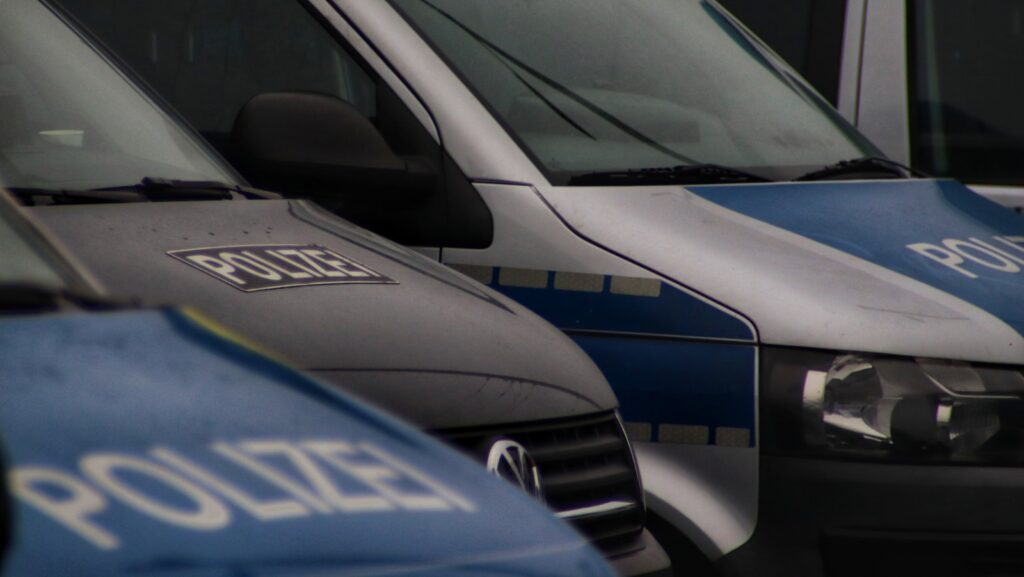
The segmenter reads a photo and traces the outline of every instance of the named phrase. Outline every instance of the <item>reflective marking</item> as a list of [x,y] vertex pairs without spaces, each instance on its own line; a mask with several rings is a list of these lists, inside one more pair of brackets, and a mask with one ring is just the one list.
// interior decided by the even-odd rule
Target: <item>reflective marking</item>
[[240,488],[233,485],[183,456],[169,449],[163,448],[156,448],[149,452],[152,456],[185,472],[218,492],[240,508],[259,520],[264,521],[309,516],[309,510],[297,501],[289,499],[283,499],[260,501]]
[[214,443],[211,447],[216,452],[268,481],[296,498],[309,508],[321,514],[331,514],[333,510],[328,503],[320,499],[310,491],[305,488],[299,483],[284,474],[226,443]]
[[499,274],[499,284],[505,286],[527,288],[538,288],[542,289],[547,288],[549,275],[547,271],[529,269],[505,268],[501,268]]
[[[656,442],[662,443],[696,445],[711,445],[711,427],[702,425],[661,424],[656,426],[658,434]],[[751,443],[751,430],[747,428],[731,427],[715,427],[714,432],[714,445],[725,447],[749,447]],[[652,441],[652,424],[640,422],[625,422],[624,427],[630,440],[636,442],[647,442]]]
[[449,267],[467,276],[473,280],[486,285],[493,283],[494,267],[484,266],[470,265],[454,264]]
[[571,520],[584,519],[584,518],[600,516],[632,510],[637,508],[637,503],[633,501],[609,501],[609,502],[577,509],[556,512],[556,516],[562,519]]
[[456,492],[449,489],[442,483],[384,450],[367,443],[359,443],[359,450],[374,456],[384,462],[389,464],[399,471],[425,486],[430,488],[446,498],[451,504],[465,512],[472,513],[477,511],[476,505]]
[[328,284],[398,284],[397,282],[349,258],[322,246],[310,244],[306,245],[247,245],[212,247],[167,251],[168,255],[245,292]]
[[656,298],[661,295],[661,288],[662,282],[657,279],[613,276],[611,282],[611,293],[623,295],[649,297]]
[[[11,493],[38,509],[102,550],[111,550],[119,547],[120,541],[116,536],[89,519],[90,515],[107,510],[107,502],[101,494],[88,485],[71,475],[55,469],[40,467],[24,467],[9,473],[9,482]],[[64,494],[57,499],[52,493],[55,488]],[[46,486],[50,487],[51,491],[40,490]]]
[[[303,448],[340,470],[363,482],[404,509],[415,510],[445,511],[452,509],[441,496],[426,494],[416,494],[402,491],[392,484],[401,479],[399,472],[378,462],[372,463],[357,463],[358,452],[347,443],[335,441],[309,441],[302,444]],[[368,510],[375,505],[376,501],[370,501],[371,497],[350,498],[354,505],[342,510],[351,510],[355,507]],[[393,509],[391,502],[377,496],[384,508]],[[360,501],[365,502],[365,506],[360,506]],[[341,501],[338,506],[345,506]]]
[[650,442],[652,439],[652,426],[650,423],[632,422],[624,422],[623,425],[627,435],[631,441],[638,442]]
[[[367,492],[360,494],[350,494],[344,493],[332,483],[329,477],[309,455],[293,444],[286,441],[249,441],[236,444],[250,456],[268,458],[277,457],[286,459],[297,473],[313,488],[317,498],[331,505],[337,510],[345,512],[376,511],[394,509],[391,503],[383,496]],[[348,445],[342,443],[338,443],[343,447]]]
[[696,425],[687,425],[661,424],[658,430],[658,437],[660,442],[667,443],[683,444],[706,445],[710,443],[710,429],[708,426]]
[[[170,470],[137,457],[112,453],[98,453],[81,458],[80,467],[87,477],[108,493],[129,506],[154,518],[175,525],[201,531],[211,531],[225,528],[231,522],[231,513],[221,502],[198,486]],[[118,472],[128,472],[148,477],[172,489],[192,502],[195,507],[182,509],[163,502],[128,483],[119,476]]]
[[719,446],[740,447],[750,447],[750,430],[745,428],[723,427],[717,427],[715,431],[715,444]]
[[604,281],[605,277],[601,275],[583,273],[561,272],[556,272],[554,284],[555,289],[562,290],[582,292],[601,293],[604,287]]
[[[457,511],[476,513],[477,505],[413,465],[367,442],[353,443],[337,440],[310,440],[300,443],[272,439],[211,444],[214,453],[241,467],[225,478],[221,474],[223,463],[215,469],[166,447],[153,447],[145,456],[103,452],[84,455],[77,461],[84,478],[53,468],[28,466],[15,469],[8,474],[10,492],[43,515],[60,524],[103,551],[117,549],[122,543],[117,534],[100,525],[100,521],[117,523],[123,519],[121,515],[105,515],[111,502],[108,495],[130,509],[179,529],[208,532],[228,529],[235,517],[233,505],[262,522],[309,516],[314,512],[324,514],[392,511],[398,509],[431,513]],[[248,490],[252,478],[237,475],[246,471],[282,490],[284,494],[266,495],[265,486],[259,498]],[[366,487],[359,493],[348,490],[353,480]],[[344,489],[337,484],[339,472],[349,481]]]

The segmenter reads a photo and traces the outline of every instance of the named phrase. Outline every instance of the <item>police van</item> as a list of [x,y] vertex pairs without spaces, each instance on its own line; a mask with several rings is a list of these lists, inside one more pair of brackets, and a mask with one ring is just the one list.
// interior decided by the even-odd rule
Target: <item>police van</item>
[[304,372],[378,404],[453,443],[494,472],[534,494],[542,494],[557,515],[587,534],[626,575],[659,575],[669,569],[668,557],[644,529],[645,503],[634,458],[617,413],[618,402],[598,368],[570,339],[523,306],[433,261],[344,221],[308,201],[288,200],[245,186],[235,172],[122,71],[46,4],[30,0],[5,0],[0,3],[0,179],[119,297],[141,296],[148,303],[195,303],[223,326],[268,345]]
[[1024,564],[1022,395],[1024,391],[1024,220],[950,180],[915,179],[862,136],[800,78],[714,2],[691,0],[570,0],[538,2],[447,0],[334,0],[177,3],[61,1],[123,57],[256,183],[290,195],[313,197],[333,211],[423,250],[535,310],[571,336],[601,367],[618,395],[643,474],[652,531],[681,571],[703,569],[737,575],[812,575],[1003,574]]
[[613,571],[575,531],[549,514],[538,502],[489,475],[475,463],[408,427],[221,335],[221,331],[190,310],[122,308],[103,298],[56,249],[22,220],[0,190],[0,415],[0,433],[8,458],[0,488],[9,486],[14,505],[11,548],[7,551],[8,518],[6,489],[0,492],[0,556],[9,553],[0,573],[8,576],[181,574],[198,575],[543,575],[612,577]]
[[1019,159],[1024,152],[1024,124],[1018,111],[1024,92],[1018,71],[1024,64],[1024,36],[1020,35],[1024,6],[1015,2],[988,3],[936,2],[925,0],[847,0],[824,3],[797,0],[809,17],[801,18],[760,1],[728,0],[725,5],[785,58],[810,74],[806,78],[889,157],[932,175],[959,179],[981,194],[1020,212],[1024,207],[1024,174]]

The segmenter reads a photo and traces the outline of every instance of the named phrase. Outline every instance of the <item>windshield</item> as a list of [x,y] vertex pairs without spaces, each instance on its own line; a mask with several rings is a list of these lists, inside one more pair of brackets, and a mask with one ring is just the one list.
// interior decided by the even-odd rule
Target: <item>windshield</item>
[[36,285],[52,289],[81,288],[85,283],[73,270],[69,264],[18,214],[14,206],[5,198],[6,193],[0,188],[0,293],[4,290],[3,285],[22,284]]
[[498,2],[491,0],[391,0],[392,4],[411,22],[472,88],[554,184],[567,184],[572,177],[588,173],[698,164],[726,165],[772,179],[786,179],[846,159],[880,154],[775,56],[743,34],[717,7],[701,0],[569,0]]
[[12,188],[87,189],[131,185],[146,177],[231,182],[235,179],[217,165],[215,160],[192,141],[192,137],[144,96],[38,0],[4,0],[0,2],[0,182]]

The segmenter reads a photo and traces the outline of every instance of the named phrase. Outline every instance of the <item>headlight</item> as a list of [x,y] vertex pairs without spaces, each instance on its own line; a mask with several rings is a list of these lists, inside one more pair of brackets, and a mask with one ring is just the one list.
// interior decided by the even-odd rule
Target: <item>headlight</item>
[[767,349],[762,353],[762,446],[768,453],[914,461],[1024,463],[1024,376],[1019,369],[928,359],[914,359],[869,354]]

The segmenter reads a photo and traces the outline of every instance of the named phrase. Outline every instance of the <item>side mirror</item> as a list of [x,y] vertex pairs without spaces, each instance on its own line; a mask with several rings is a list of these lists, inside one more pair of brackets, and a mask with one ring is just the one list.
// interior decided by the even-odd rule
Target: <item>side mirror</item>
[[433,192],[436,182],[435,171],[426,160],[413,157],[402,158],[394,153],[373,124],[355,108],[338,98],[318,93],[274,92],[257,95],[248,102],[237,115],[231,134],[230,155],[245,175],[256,185],[287,193],[299,191],[322,196],[329,187],[331,195],[363,191],[372,186],[374,195],[390,192],[402,195],[425,195]]

